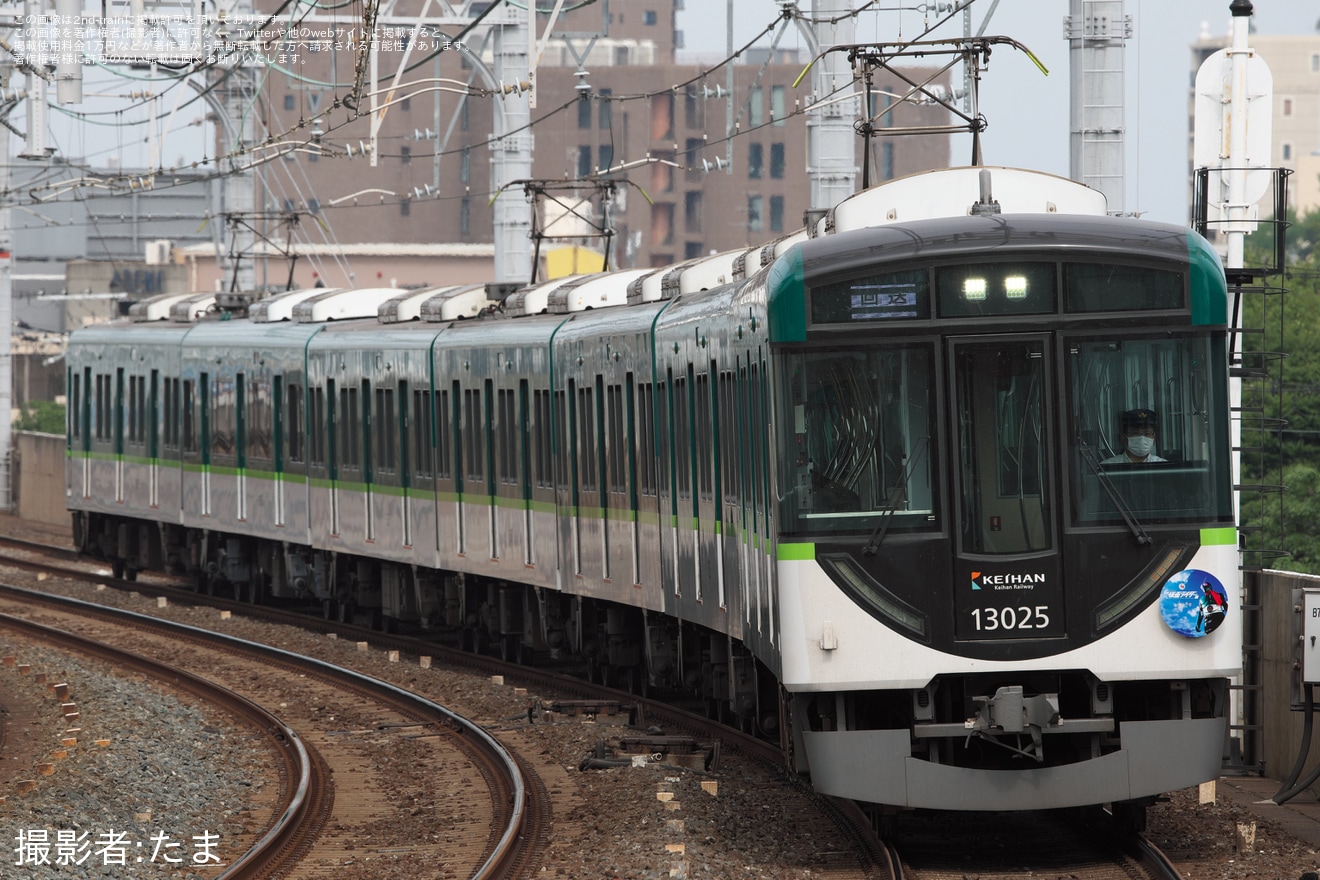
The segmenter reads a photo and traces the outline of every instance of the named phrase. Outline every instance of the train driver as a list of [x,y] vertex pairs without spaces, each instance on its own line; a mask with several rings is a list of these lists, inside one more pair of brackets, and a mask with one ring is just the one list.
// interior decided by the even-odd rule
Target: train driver
[[1154,411],[1148,408],[1139,408],[1123,412],[1120,417],[1120,434],[1124,452],[1102,461],[1102,465],[1164,462],[1165,459],[1155,454],[1157,417]]

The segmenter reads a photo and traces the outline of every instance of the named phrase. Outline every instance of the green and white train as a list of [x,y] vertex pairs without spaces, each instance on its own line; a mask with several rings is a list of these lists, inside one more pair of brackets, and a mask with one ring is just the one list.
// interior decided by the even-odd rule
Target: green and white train
[[[490,302],[485,287],[294,291],[259,302],[243,319],[213,313],[201,295],[140,304],[137,319],[76,331],[69,347],[68,501],[80,546],[130,577],[144,568],[191,572],[201,587],[260,601],[301,600],[387,628],[420,626],[468,647],[526,661],[577,662],[608,682],[702,698],[709,710],[780,741],[792,766],[823,792],[884,806],[1006,811],[1113,802],[1136,815],[1154,795],[1216,777],[1226,742],[1229,680],[1241,667],[1237,548],[1230,439],[1229,304],[1220,261],[1200,237],[1179,227],[1105,215],[1102,196],[1061,178],[1010,169],[958,168],[903,178],[852,196],[815,227],[774,243],[668,267],[556,279]],[[1124,459],[1122,414],[1141,408],[1155,427],[1155,455]],[[176,319],[150,320],[171,303]]]

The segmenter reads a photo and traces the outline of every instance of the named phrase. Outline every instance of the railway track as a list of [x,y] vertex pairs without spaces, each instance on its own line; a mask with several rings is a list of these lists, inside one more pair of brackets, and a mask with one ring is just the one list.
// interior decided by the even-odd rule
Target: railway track
[[[268,683],[276,690],[264,699],[280,701],[290,682],[314,705],[350,707],[356,715],[341,709],[318,726],[311,717],[290,718],[288,728],[275,727],[267,716],[255,724],[276,731],[275,740],[296,743],[305,754],[305,768],[296,773],[280,769],[281,787],[298,794],[298,810],[285,802],[273,814],[280,817],[231,869],[235,878],[317,876],[344,850],[351,852],[363,843],[325,834],[326,828],[351,828],[354,820],[379,820],[379,800],[361,792],[371,777],[372,758],[359,755],[363,739],[388,740],[391,752],[404,737],[415,746],[408,753],[417,770],[436,770],[430,784],[455,787],[451,797],[468,804],[470,826],[454,845],[428,855],[430,862],[464,876],[495,878],[524,876],[544,845],[548,821],[543,787],[526,781],[525,770],[481,727],[434,702],[354,672],[285,651],[141,615],[11,587],[0,587],[0,603],[22,617],[36,613],[62,621],[61,629],[86,629],[85,640],[121,643],[127,640],[173,658],[191,654],[192,664],[207,668],[206,678]],[[144,658],[137,662],[152,664],[153,675],[166,680],[185,674],[172,668],[178,663]],[[93,649],[80,642],[78,650],[98,650],[115,664],[131,662],[111,648]],[[334,793],[331,776],[349,781],[354,790]],[[402,849],[416,851],[424,847],[411,843]]]
[[901,867],[895,880],[1019,880],[1025,876],[1067,878],[1071,880],[1180,880],[1181,874],[1146,837],[1118,832],[1099,808],[1087,811],[1049,811],[1022,813],[918,813],[901,817],[890,840]]
[[295,863],[318,829],[333,800],[333,786],[326,765],[289,726],[255,702],[202,677],[136,653],[132,653],[95,639],[40,624],[9,614],[0,614],[0,628],[21,634],[45,644],[81,653],[122,671],[138,673],[176,689],[185,690],[231,716],[258,738],[277,761],[274,771],[280,781],[275,813],[278,818],[249,850],[229,868],[228,877],[237,880],[271,876]]
[[[597,685],[553,671],[532,668],[458,650],[407,636],[386,634],[349,623],[323,620],[303,612],[254,605],[213,596],[200,596],[179,580],[173,584],[152,579],[151,592],[177,602],[205,605],[240,612],[245,616],[368,642],[381,650],[395,650],[407,655],[430,654],[436,662],[484,675],[501,675],[529,689],[559,694],[564,700],[609,701],[634,707],[638,727],[659,726],[668,734],[681,734],[697,740],[717,741],[725,754],[738,754],[762,766],[778,768],[783,762],[777,745],[737,731],[702,716],[665,703]],[[1011,850],[1001,872],[986,855],[1003,852],[999,841],[1015,839],[1002,830],[986,832],[984,845],[971,838],[956,848],[959,853],[982,853],[971,860],[951,858],[948,831],[934,833],[935,844],[927,852],[919,826],[883,842],[872,832],[870,819],[854,804],[813,796],[820,815],[801,817],[800,822],[820,821],[821,815],[849,840],[854,852],[832,855],[844,875],[897,880],[942,880],[974,875],[980,880],[1020,876],[1024,861],[1013,867]],[[1063,876],[1073,876],[1079,880],[1110,880],[1118,877],[1175,880],[1180,876],[1149,842],[1141,839],[1120,839],[1106,833],[1104,846],[1086,839],[1085,831],[1067,837],[1056,816],[1041,813],[1037,821],[1059,828],[1058,844],[1037,848],[1031,825],[1016,838],[1033,840],[1028,861],[1042,871],[1057,865]],[[98,575],[96,579],[123,589],[141,591],[145,585]],[[966,814],[946,814],[960,836],[966,834]],[[939,823],[939,814],[923,815],[922,822]],[[24,549],[39,554],[41,547],[27,544]],[[88,576],[64,570],[66,576]]]

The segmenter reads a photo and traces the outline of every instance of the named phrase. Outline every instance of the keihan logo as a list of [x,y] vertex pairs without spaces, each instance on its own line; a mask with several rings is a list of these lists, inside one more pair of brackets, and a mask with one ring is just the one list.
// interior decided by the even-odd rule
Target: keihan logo
[[977,571],[971,572],[972,588],[975,591],[979,591],[983,588],[977,583],[977,579],[981,576],[981,572]]

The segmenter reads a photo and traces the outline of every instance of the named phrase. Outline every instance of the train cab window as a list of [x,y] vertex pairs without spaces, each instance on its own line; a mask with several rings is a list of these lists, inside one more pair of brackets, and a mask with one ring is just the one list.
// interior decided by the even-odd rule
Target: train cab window
[[1075,430],[1069,438],[1072,520],[1075,525],[1122,525],[1133,520],[1141,525],[1180,521],[1232,521],[1232,497],[1228,426],[1231,420],[1223,379],[1207,374],[1207,364],[1223,363],[1225,339],[1200,335],[1175,338],[1113,338],[1073,341],[1068,348],[1069,405]]
[[1069,264],[1064,267],[1065,291],[1065,307],[1067,312],[1088,312],[1138,310],[1177,309],[1184,305],[1186,275],[1182,272],[1109,264]]
[[887,521],[890,531],[932,528],[938,523],[934,479],[933,358],[929,347],[874,347],[785,354],[783,361],[780,451],[781,526],[786,532],[871,531]]

